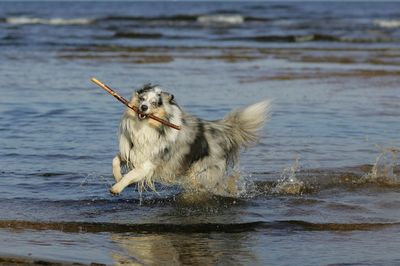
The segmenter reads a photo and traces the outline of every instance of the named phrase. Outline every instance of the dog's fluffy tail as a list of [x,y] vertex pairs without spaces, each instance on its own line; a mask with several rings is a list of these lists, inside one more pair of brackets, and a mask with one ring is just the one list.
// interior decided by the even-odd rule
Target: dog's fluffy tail
[[258,141],[261,130],[269,118],[270,116],[270,108],[271,104],[269,100],[267,100],[251,105],[243,109],[236,110],[228,114],[223,120],[224,124],[228,125],[226,133],[230,136],[232,142],[240,146],[248,146]]

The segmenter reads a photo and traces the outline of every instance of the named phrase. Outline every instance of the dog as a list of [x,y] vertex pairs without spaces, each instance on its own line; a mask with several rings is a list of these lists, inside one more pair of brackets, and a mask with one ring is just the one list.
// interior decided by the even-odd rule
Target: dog
[[[246,147],[258,141],[260,132],[269,117],[270,101],[265,100],[242,109],[232,111],[224,119],[213,121],[206,121],[186,113],[177,103],[173,94],[167,92],[157,85],[147,84],[134,93],[130,100],[131,104],[138,107],[141,114],[136,113],[128,107],[124,113],[119,126],[119,152],[112,160],[112,172],[116,182],[109,191],[115,195],[119,194],[130,184],[137,183],[140,191],[148,187],[154,189],[154,182],[170,185],[177,185],[187,190],[203,191],[221,195],[235,195],[238,191],[236,178],[229,175],[229,171],[238,161],[239,152],[241,147]],[[181,127],[180,131],[176,130],[148,117],[149,113]],[[123,176],[123,169],[127,172]]]

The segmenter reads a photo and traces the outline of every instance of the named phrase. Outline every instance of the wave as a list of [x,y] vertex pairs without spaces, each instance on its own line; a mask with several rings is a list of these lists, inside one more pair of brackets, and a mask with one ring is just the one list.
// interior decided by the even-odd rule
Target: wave
[[392,20],[378,19],[373,21],[373,24],[382,28],[400,28],[400,20],[390,19]]
[[194,24],[211,26],[214,25],[239,25],[245,22],[271,22],[271,19],[257,16],[245,16],[240,14],[220,12],[222,13],[208,14],[181,15],[161,16],[109,16],[91,19],[92,18],[44,18],[28,16],[13,16],[4,18],[0,18],[0,23],[5,23],[17,25],[42,24],[49,25],[84,25],[96,23],[103,23],[136,22],[152,24],[153,25],[159,23],[171,25],[181,25]]
[[334,36],[326,35],[314,34],[316,35],[271,35],[255,36],[243,37],[225,38],[221,40],[233,41],[237,40],[238,41],[247,41],[268,42],[301,42],[322,41],[340,41],[340,38]]
[[53,25],[85,25],[93,23],[94,20],[86,18],[74,18],[70,19],[58,18],[47,18],[49,19],[44,18],[30,17],[25,16],[22,16],[18,17],[9,17],[4,19],[4,22],[9,24],[20,25],[36,24]]
[[245,41],[268,42],[284,42],[291,43],[314,42],[330,42],[353,43],[377,43],[398,42],[400,39],[392,38],[377,38],[373,37],[357,38],[343,37],[325,34],[310,34],[308,35],[267,35],[257,36],[241,37],[225,38],[219,39],[225,41]]
[[400,222],[389,223],[314,223],[305,221],[297,220],[267,221],[258,221],[243,223],[204,223],[184,224],[162,223],[128,224],[91,222],[72,222],[62,221],[58,222],[11,220],[0,221],[0,228],[5,229],[30,230],[52,230],[61,231],[67,233],[102,233],[106,232],[111,233],[200,233],[210,233],[214,232],[221,233],[236,233],[266,230],[314,231],[366,231],[382,229],[390,227],[400,227]]
[[247,21],[252,22],[270,22],[271,19],[261,17],[251,16],[244,16],[240,14],[237,14],[225,12],[220,12],[213,14],[189,15],[158,16],[153,17],[137,16],[110,16],[102,18],[96,19],[96,22],[122,22],[120,21],[129,22],[147,22],[151,23],[158,22],[170,22],[170,24],[174,24],[180,25],[184,22],[189,23],[197,23],[201,25],[237,25],[242,24]]
[[97,19],[96,18],[96,22],[108,22],[129,21],[191,21],[195,22],[199,16],[195,15],[174,15],[172,16],[159,16],[155,17],[135,16],[109,16]]
[[245,20],[244,16],[238,15],[216,14],[214,15],[207,15],[199,16],[196,21],[204,25],[214,25],[218,24],[227,25],[233,25],[242,24]]
[[117,38],[121,38],[140,39],[158,39],[163,37],[163,35],[159,33],[148,33],[130,32],[116,32],[113,36],[113,37]]

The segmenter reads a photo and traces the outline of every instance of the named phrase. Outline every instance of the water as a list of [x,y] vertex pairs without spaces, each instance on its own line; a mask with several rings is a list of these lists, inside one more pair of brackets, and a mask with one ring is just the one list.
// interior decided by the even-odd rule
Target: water
[[[158,264],[323,265],[398,265],[400,218],[399,150],[400,146],[400,48],[400,3],[208,3],[58,2],[0,2],[0,76],[1,82],[0,113],[0,240],[0,255],[4,258],[19,257],[22,265],[37,260],[89,264],[93,262],[107,264]],[[230,110],[267,98],[273,99],[273,113],[260,142],[242,153],[240,171],[246,180],[244,193],[238,198],[224,198],[207,195],[183,195],[179,187],[167,187],[157,184],[158,194],[146,191],[141,197],[133,186],[118,197],[112,197],[107,190],[113,182],[110,163],[117,150],[116,132],[124,107],[89,81],[93,75],[128,97],[134,89],[147,82],[157,83],[171,91],[184,109],[205,119],[219,119]]]

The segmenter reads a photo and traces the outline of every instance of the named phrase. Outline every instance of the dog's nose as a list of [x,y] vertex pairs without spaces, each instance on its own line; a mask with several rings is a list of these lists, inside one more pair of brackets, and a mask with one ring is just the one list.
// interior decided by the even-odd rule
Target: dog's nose
[[140,107],[140,111],[145,112],[147,109],[148,111],[148,106],[146,105],[141,105]]

